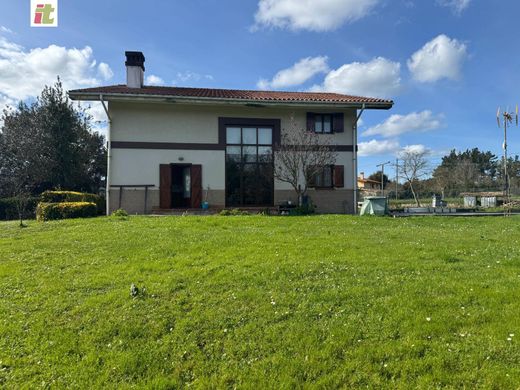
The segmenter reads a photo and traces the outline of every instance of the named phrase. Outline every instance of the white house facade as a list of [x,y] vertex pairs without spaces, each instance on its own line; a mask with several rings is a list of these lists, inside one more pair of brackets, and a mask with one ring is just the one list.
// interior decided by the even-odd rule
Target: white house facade
[[364,109],[391,109],[393,101],[328,93],[279,92],[144,86],[144,55],[139,52],[126,52],[127,84],[68,91],[72,100],[102,101],[109,117],[107,195],[107,213],[122,207],[130,213],[149,213],[155,210],[200,208],[204,201],[211,208],[248,208],[273,207],[287,201],[297,202],[295,192],[288,184],[275,180],[272,175],[273,163],[284,129],[294,126],[299,129],[317,132],[333,139],[331,147],[337,154],[335,165],[324,167],[323,172],[308,194],[320,213],[355,213],[357,170],[357,118]]

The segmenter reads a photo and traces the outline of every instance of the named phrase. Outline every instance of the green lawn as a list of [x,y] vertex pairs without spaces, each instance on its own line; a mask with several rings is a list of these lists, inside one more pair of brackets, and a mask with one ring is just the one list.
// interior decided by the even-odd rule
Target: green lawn
[[[112,388],[119,387],[177,388],[189,385],[196,388],[382,388],[518,388],[520,381],[520,218],[434,218],[383,219],[340,216],[291,217],[213,217],[132,217],[128,219],[104,218],[31,224],[23,230],[14,223],[0,223],[0,388]],[[132,282],[147,292],[134,299],[128,293]]]

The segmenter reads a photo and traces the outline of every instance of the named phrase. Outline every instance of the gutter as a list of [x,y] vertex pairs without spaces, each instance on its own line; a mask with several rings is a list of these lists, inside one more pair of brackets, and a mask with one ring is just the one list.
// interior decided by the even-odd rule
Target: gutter
[[106,216],[110,215],[110,189],[111,183],[110,178],[111,178],[110,174],[111,160],[111,130],[112,120],[102,94],[99,94],[99,100],[100,100],[108,119],[107,138],[107,162],[106,185],[105,195],[106,199]]
[[108,100],[113,101],[141,101],[171,103],[186,104],[228,104],[245,105],[257,107],[278,106],[301,107],[332,107],[342,109],[389,109],[393,107],[393,102],[373,102],[369,103],[355,102],[351,103],[343,102],[313,101],[278,101],[242,99],[191,97],[162,95],[142,94],[105,94],[69,91],[69,97],[73,100],[80,100],[97,101],[103,96]]
[[358,192],[357,179],[358,175],[357,168],[357,126],[360,119],[366,108],[365,104],[363,104],[358,114],[357,114],[355,122],[353,126],[352,137],[352,144],[356,147],[354,147],[352,163],[353,178],[354,186],[354,194],[353,198],[354,202],[354,214],[357,215],[357,190]]

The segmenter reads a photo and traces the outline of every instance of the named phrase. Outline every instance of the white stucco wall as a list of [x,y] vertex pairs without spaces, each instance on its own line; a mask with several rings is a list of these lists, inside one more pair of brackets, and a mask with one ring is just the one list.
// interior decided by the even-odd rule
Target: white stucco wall
[[174,163],[199,164],[203,165],[202,174],[202,178],[203,188],[219,189],[225,190],[225,151],[177,150],[158,150],[136,149],[112,149],[111,166],[111,179],[112,185],[127,185],[152,184],[159,188],[159,165]]
[[[338,145],[352,145],[352,130],[356,114],[356,110],[337,110],[279,108],[271,107],[259,108],[240,106],[210,106],[148,103],[140,102],[109,102],[109,111],[112,119],[111,128],[111,141],[127,142],[211,143],[218,144],[218,117],[228,117],[280,119],[282,132],[291,125],[291,117],[299,128],[306,129],[306,115],[308,111],[324,113],[345,112],[344,133],[333,134],[334,143]],[[218,190],[225,189],[225,151],[141,149],[127,149],[113,148],[111,152],[110,171],[112,185],[153,184],[159,188],[159,165],[171,163],[190,163],[203,165],[203,187]],[[345,189],[354,189],[354,176],[352,166],[353,152],[338,152],[337,165],[345,165]],[[275,190],[291,189],[286,183],[275,182]]]

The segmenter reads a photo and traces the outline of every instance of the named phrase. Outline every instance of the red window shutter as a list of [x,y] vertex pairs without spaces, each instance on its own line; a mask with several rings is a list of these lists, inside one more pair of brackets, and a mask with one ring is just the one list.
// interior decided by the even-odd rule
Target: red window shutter
[[165,209],[171,209],[172,197],[171,199],[172,192],[171,188],[172,182],[172,173],[170,164],[161,164],[160,167],[160,208]]
[[334,187],[339,188],[343,188],[344,186],[344,166],[342,165],[335,165],[334,168]]
[[200,208],[202,203],[202,165],[191,165],[191,207],[194,208]]
[[333,114],[333,119],[332,124],[334,134],[335,133],[343,133],[344,131],[344,114],[342,113],[337,113]]
[[310,131],[314,132],[315,130],[315,114],[313,113],[307,112],[307,130]]

